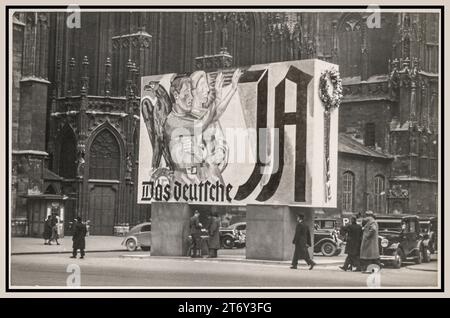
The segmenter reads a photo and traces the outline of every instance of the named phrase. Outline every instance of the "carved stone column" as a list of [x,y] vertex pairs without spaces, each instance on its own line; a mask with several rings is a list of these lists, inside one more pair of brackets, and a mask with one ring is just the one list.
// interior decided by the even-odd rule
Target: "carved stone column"
[[21,53],[22,65],[15,64],[14,74],[21,74],[16,83],[14,95],[18,97],[19,104],[16,106],[14,115],[18,119],[14,122],[17,126],[15,148],[12,152],[14,166],[13,169],[13,180],[17,181],[16,191],[13,195],[16,199],[12,217],[27,217],[26,201],[23,196],[41,194],[45,192],[43,178],[44,162],[48,155],[46,151],[46,132],[47,108],[49,85],[47,70],[48,70],[48,60],[49,14],[44,12],[28,12],[19,16],[20,20],[14,20],[15,25],[19,25],[23,35],[23,45]]
[[104,91],[104,95],[107,97],[111,96],[111,83],[112,85],[111,78],[111,60],[109,57],[106,59],[105,66],[105,74]]
[[80,81],[80,107],[78,117],[78,122],[79,132],[77,146],[77,171],[78,193],[78,214],[85,218],[87,217],[88,200],[85,197],[89,194],[85,190],[87,186],[88,167],[86,167],[85,159],[86,153],[86,141],[88,133],[88,120],[86,112],[89,102],[88,98],[89,84],[88,70],[89,66],[89,60],[85,55],[82,62],[82,75]]
[[141,81],[138,76],[139,70],[136,64],[128,59],[127,68],[126,102],[126,118],[124,118],[124,131],[126,143],[126,152],[124,156],[125,186],[122,188],[123,192],[124,207],[127,207],[122,211],[120,211],[119,220],[120,223],[132,223],[132,219],[134,214],[134,209],[136,208],[135,197],[133,194],[134,183],[133,176],[133,163],[138,158],[134,158],[135,152],[133,139],[134,135],[134,131],[136,124],[135,116],[139,109],[139,100],[137,96],[139,88],[137,83]]
[[72,57],[69,62],[69,77],[68,81],[69,81],[67,89],[67,96],[70,97],[74,95],[75,85],[75,74],[74,70],[76,63],[75,59],[76,58]]
[[367,15],[362,18],[361,29],[361,80],[364,81],[368,79],[369,75],[369,63],[368,50],[368,46],[367,41],[368,43],[367,24]]

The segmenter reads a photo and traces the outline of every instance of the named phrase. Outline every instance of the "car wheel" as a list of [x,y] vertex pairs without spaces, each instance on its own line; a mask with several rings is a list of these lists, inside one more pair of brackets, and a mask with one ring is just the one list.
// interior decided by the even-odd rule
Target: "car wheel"
[[335,256],[339,256],[341,254],[342,250],[343,249],[338,248],[340,249],[337,249],[334,255]]
[[403,254],[401,250],[397,250],[394,255],[393,267],[397,269],[401,268],[403,260]]
[[417,264],[421,264],[423,261],[423,254],[422,252],[423,248],[419,248],[416,254],[415,263]]
[[128,239],[126,242],[126,246],[128,251],[135,251],[137,247],[136,241],[133,239]]
[[150,251],[151,248],[148,246],[141,246],[141,249],[144,251]]
[[425,263],[429,263],[431,259],[431,253],[428,247],[423,247],[422,252],[422,256],[424,264]]
[[234,244],[234,243],[231,237],[226,237],[223,239],[223,243],[222,243],[224,247],[225,248],[229,249],[233,248]]
[[335,255],[337,248],[333,243],[329,242],[326,242],[321,245],[321,253],[325,256],[330,257]]
[[431,248],[430,252],[433,254],[436,254],[437,252],[437,247],[435,242],[433,242]]

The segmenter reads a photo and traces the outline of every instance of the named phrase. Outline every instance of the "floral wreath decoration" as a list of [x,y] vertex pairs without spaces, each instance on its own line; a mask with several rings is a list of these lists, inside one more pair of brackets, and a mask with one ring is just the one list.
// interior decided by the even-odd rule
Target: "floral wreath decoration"
[[[321,100],[324,104],[325,110],[329,111],[334,108],[339,108],[343,94],[342,93],[343,90],[342,85],[342,80],[340,74],[337,70],[331,69],[332,70],[327,70],[322,73],[320,78],[319,89],[319,95]],[[330,96],[330,81],[333,89]]]

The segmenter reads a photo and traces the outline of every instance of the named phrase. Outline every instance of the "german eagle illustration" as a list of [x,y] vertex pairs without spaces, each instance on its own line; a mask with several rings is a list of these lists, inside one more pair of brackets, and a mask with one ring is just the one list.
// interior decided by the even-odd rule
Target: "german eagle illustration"
[[168,170],[173,170],[173,163],[168,146],[168,140],[164,133],[164,127],[167,117],[172,110],[172,105],[169,96],[164,88],[157,82],[152,81],[145,85],[143,89],[144,93],[144,96],[141,100],[141,110],[151,142],[153,151],[152,160],[152,170],[154,171],[160,168],[161,158],[163,156]]

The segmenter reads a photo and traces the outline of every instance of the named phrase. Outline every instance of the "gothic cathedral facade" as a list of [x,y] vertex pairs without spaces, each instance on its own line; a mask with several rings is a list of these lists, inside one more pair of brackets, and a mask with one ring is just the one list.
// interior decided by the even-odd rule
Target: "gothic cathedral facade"
[[365,12],[166,12],[81,12],[80,27],[68,28],[67,23],[68,12],[40,12],[16,12],[13,17],[11,134],[12,160],[11,198],[12,222],[24,220],[28,223],[27,235],[40,235],[43,217],[47,210],[64,206],[65,220],[71,220],[78,215],[91,222],[93,235],[112,235],[114,226],[143,222],[150,217],[150,205],[137,205],[137,174],[139,138],[139,115],[140,77],[155,74],[192,72],[198,69],[222,69],[273,62],[315,58],[338,64],[343,81],[344,92],[339,121],[339,177],[338,210],[324,212],[339,215],[372,209],[377,213],[437,214],[439,111],[438,107],[439,61],[439,14],[382,12],[378,26],[371,26]]

